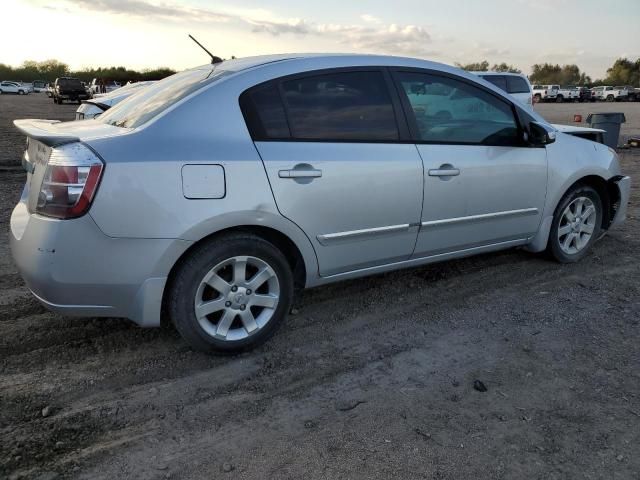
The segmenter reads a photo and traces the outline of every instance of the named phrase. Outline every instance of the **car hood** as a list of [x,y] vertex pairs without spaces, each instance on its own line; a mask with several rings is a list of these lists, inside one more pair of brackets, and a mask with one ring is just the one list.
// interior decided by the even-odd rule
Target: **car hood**
[[555,124],[551,124],[553,128],[560,132],[565,133],[571,134],[580,133],[597,133],[595,132],[603,133],[606,131],[599,129],[570,125]]

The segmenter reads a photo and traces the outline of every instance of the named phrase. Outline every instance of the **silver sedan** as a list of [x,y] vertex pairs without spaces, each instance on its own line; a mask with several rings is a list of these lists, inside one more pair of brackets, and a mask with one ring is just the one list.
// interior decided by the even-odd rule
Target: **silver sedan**
[[417,59],[361,55],[283,55],[230,60],[185,71],[150,86],[90,121],[61,123],[39,120],[19,120],[14,123],[29,139],[22,163],[28,173],[25,189],[11,217],[11,242],[14,259],[32,293],[48,308],[69,315],[126,317],[145,327],[159,326],[163,311],[194,349],[229,352],[250,348],[266,340],[289,313],[295,290],[397,269],[513,247],[523,247],[533,252],[547,251],[559,262],[577,262],[603,233],[624,220],[631,181],[621,173],[616,152],[599,143],[561,133],[492,84],[456,68]]

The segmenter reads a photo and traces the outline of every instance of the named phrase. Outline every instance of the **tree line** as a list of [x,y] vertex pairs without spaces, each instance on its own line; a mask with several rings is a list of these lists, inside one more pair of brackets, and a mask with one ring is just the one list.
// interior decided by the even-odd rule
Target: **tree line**
[[[532,84],[557,84],[565,86],[572,85],[587,86],[610,85],[629,85],[640,88],[640,58],[634,62],[626,58],[619,58],[607,71],[606,78],[594,80],[574,64],[563,65],[546,63],[533,65],[529,79]],[[480,62],[465,64],[455,64],[460,68],[470,71],[492,71],[518,73],[523,73],[515,66],[504,63],[496,64],[490,67],[489,61],[484,60]]]
[[[56,60],[48,60],[40,62],[28,60],[18,67],[14,67],[0,63],[0,80],[12,80],[30,82],[37,80],[52,82],[58,77],[67,76],[73,76],[89,83],[94,78],[123,83],[131,81],[159,80],[175,73],[172,69],[163,67],[149,70],[137,71],[123,67],[91,68],[76,71],[72,71],[67,64]],[[532,73],[528,76],[532,84],[539,84],[582,85],[590,86],[607,85],[631,85],[640,88],[640,58],[634,61],[624,58],[618,58],[607,71],[606,78],[594,80],[574,64],[563,65],[546,63],[532,65]],[[515,66],[504,63],[490,65],[488,61],[484,60],[480,62],[455,65],[469,71],[491,71],[521,73]]]
[[90,68],[74,71],[65,63],[53,59],[40,62],[28,60],[18,67],[14,67],[0,63],[0,80],[12,80],[26,82],[32,82],[36,80],[41,80],[47,82],[53,82],[56,78],[66,76],[76,77],[83,81],[88,82],[95,78],[118,82],[123,84],[129,81],[136,81],[159,80],[177,72],[165,67],[140,71],[129,69],[122,66],[103,68]]

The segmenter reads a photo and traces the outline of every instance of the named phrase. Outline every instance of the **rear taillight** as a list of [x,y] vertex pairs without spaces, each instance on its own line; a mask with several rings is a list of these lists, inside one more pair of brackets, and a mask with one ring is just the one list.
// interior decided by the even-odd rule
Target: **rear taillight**
[[43,215],[64,219],[75,218],[81,216],[87,212],[95,194],[101,177],[104,165],[94,152],[81,143],[71,143],[53,149],[50,156],[43,179],[38,198],[36,212]]

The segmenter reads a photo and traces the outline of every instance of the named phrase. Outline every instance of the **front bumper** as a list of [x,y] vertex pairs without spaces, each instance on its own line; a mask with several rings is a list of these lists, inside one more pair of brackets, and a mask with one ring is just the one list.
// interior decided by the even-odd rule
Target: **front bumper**
[[623,223],[626,218],[628,207],[629,200],[630,196],[630,189],[631,181],[630,177],[626,176],[622,177],[615,181],[619,191],[620,197],[619,205],[617,209],[614,217],[610,225],[610,229],[620,224]]
[[126,317],[143,326],[159,326],[161,302],[168,273],[175,262],[192,242],[167,239],[136,239],[108,237],[101,231],[89,215],[70,220],[59,220],[28,213],[25,201],[21,200],[12,213],[10,224],[10,243],[14,260],[28,287],[40,302],[48,308],[62,314],[75,316]]

